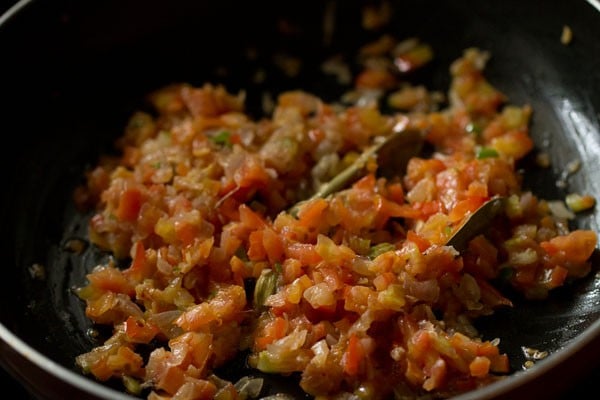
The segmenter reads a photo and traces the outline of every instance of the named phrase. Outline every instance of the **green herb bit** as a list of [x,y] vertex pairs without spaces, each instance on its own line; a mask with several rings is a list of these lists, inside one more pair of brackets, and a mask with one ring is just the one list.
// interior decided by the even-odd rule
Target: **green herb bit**
[[445,226],[443,229],[443,233],[447,236],[451,236],[451,235],[453,231],[452,227],[450,226]]
[[209,138],[211,139],[213,143],[223,146],[231,147],[232,145],[231,138],[231,134],[230,132],[226,130],[221,130],[223,131],[220,131],[215,135]]
[[499,154],[495,149],[488,147],[478,147],[476,151],[476,158],[478,159],[495,158],[499,156]]
[[384,242],[371,247],[368,256],[370,259],[374,259],[380,255],[386,252],[395,250],[396,246],[390,243]]

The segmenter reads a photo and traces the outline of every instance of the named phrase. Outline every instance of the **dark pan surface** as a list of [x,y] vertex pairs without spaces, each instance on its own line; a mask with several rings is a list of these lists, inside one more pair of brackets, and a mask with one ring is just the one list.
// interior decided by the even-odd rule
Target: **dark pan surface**
[[[97,398],[114,398],[118,394],[81,377],[73,358],[100,343],[87,333],[91,325],[84,315],[84,307],[71,290],[85,282],[85,273],[109,256],[89,246],[80,256],[65,249],[68,240],[86,237],[87,216],[77,214],[71,202],[72,189],[81,181],[84,168],[95,162],[99,154],[111,151],[113,140],[120,135],[130,113],[142,106],[145,93],[171,82],[224,82],[230,90],[247,89],[250,109],[258,115],[262,90],[276,92],[300,87],[333,101],[343,90],[318,72],[323,59],[340,51],[350,59],[357,47],[378,36],[355,29],[360,24],[357,4],[343,1],[265,2],[106,1],[84,2],[64,1],[33,1],[0,27],[2,109],[4,134],[17,144],[5,146],[7,153],[0,163],[6,184],[0,202],[4,277],[0,281],[0,362],[26,383],[41,398],[59,398],[77,386],[80,397],[94,392]],[[571,190],[600,196],[600,12],[584,0],[535,2],[467,0],[461,2],[403,1],[390,28],[397,38],[416,36],[432,44],[436,57],[433,64],[412,78],[430,88],[445,91],[448,86],[448,66],[466,47],[477,46],[493,54],[485,75],[516,104],[530,103],[534,110],[532,132],[537,147],[551,154],[552,170],[541,170],[529,159],[522,165],[528,171],[525,186],[546,199],[559,199]],[[586,368],[599,367],[600,307],[600,256],[594,255],[594,269],[589,277],[556,291],[546,302],[524,302],[515,294],[510,295],[517,306],[480,322],[479,328],[486,338],[501,337],[501,349],[509,354],[516,375],[506,381],[460,398],[495,398],[515,390],[523,397],[532,393],[556,394]],[[272,67],[272,55],[284,52],[304,59],[302,74],[291,80]],[[519,372],[524,360],[521,345],[546,350],[552,354],[528,372]],[[321,30],[323,10],[334,5],[338,21],[330,43],[324,43]],[[579,216],[573,225],[600,231],[600,214],[596,211]],[[581,171],[566,178],[567,188],[556,186],[568,162],[581,160]],[[283,17],[299,29],[294,35],[278,35],[276,21]],[[257,67],[266,65],[269,79],[262,85],[248,84]],[[563,25],[569,25],[574,31],[574,41],[567,47],[559,42]],[[287,380],[272,379],[272,391],[294,390]],[[33,278],[29,267],[43,264],[46,274],[44,279]],[[245,373],[242,362],[223,371],[233,377]],[[247,47],[255,48],[258,58],[247,58]],[[538,376],[559,377],[535,385]],[[33,365],[42,366],[42,372],[31,373]]]

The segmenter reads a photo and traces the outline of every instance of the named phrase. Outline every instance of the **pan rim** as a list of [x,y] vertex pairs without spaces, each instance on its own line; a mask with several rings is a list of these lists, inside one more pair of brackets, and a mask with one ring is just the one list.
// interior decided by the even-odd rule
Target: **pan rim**
[[85,392],[105,399],[126,400],[132,399],[133,397],[109,388],[82,375],[79,375],[50,359],[26,343],[7,328],[4,324],[0,322],[0,339],[9,345],[20,356],[32,363],[36,367],[49,374]]
[[1,27],[11,19],[30,3],[34,0],[20,0],[12,6],[2,14],[0,14],[0,27]]

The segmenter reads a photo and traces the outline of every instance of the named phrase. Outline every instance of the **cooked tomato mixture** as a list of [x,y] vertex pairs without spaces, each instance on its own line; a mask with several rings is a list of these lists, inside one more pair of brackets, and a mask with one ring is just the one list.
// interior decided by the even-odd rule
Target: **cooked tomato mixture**
[[[500,338],[481,338],[472,322],[500,307],[514,307],[502,287],[533,301],[543,300],[554,289],[591,271],[590,257],[598,242],[594,231],[569,229],[569,218],[545,200],[524,189],[517,163],[535,148],[529,133],[531,107],[510,105],[506,96],[490,84],[483,73],[488,53],[469,48],[450,66],[451,84],[445,96],[402,82],[402,73],[422,66],[433,56],[428,45],[416,42],[393,60],[394,69],[369,62],[354,80],[354,101],[328,103],[313,94],[298,90],[279,94],[272,112],[257,120],[245,112],[244,93],[234,94],[219,85],[172,84],[149,95],[155,113],[135,112],[118,142],[119,157],[106,157],[87,173],[86,183],[74,193],[79,206],[93,208],[89,229],[90,242],[121,260],[129,260],[123,269],[114,261],[96,267],[77,291],[92,322],[112,327],[112,337],[76,360],[81,369],[101,381],[120,380],[128,392],[150,399],[240,399],[260,396],[260,382],[248,376],[235,383],[218,377],[216,371],[242,353],[250,366],[265,373],[299,376],[300,389],[317,399],[374,399],[432,397],[445,398],[484,386],[511,373]],[[378,174],[378,158],[373,154],[360,177],[327,197],[310,197],[381,138],[406,129],[422,131],[426,151],[411,157],[405,170],[388,179]],[[502,210],[486,217],[494,222],[459,249],[447,242],[466,219],[488,200],[501,197]],[[389,47],[381,41],[364,48],[364,53],[384,54]],[[387,92],[386,112],[373,91]]]

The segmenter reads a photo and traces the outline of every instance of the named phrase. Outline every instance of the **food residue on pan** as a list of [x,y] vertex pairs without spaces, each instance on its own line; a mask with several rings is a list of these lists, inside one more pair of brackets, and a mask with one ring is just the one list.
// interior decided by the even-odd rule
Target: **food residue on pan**
[[549,168],[551,164],[550,155],[546,152],[539,152],[536,156],[536,165],[542,168]]
[[561,172],[560,176],[556,182],[556,186],[562,189],[567,188],[568,184],[568,178],[580,170],[581,166],[581,160],[577,159],[569,161],[565,167]]
[[569,25],[564,25],[562,29],[560,40],[563,45],[567,45],[571,43],[573,39],[573,34],[571,29]]
[[548,356],[548,352],[546,351],[542,351],[537,349],[524,346],[522,346],[522,350],[525,357],[529,360],[533,360],[535,361],[543,359],[547,357]]
[[545,358],[550,354],[546,351],[544,351],[533,348],[522,346],[521,348],[523,353],[526,360],[521,367],[525,370],[532,368],[535,364],[535,362]]
[[[405,75],[433,60],[433,48],[417,39],[398,42],[393,37],[367,45],[361,56],[361,67],[346,101],[333,104],[302,90],[285,91],[272,98],[266,116],[256,120],[245,112],[244,96],[217,85],[172,84],[149,95],[155,113],[135,112],[117,144],[121,156],[105,159],[88,172],[86,185],[76,192],[81,207],[94,207],[89,233],[91,243],[129,262],[124,270],[111,262],[96,267],[76,292],[86,305],[86,314],[95,324],[111,326],[113,334],[97,347],[77,357],[77,366],[100,381],[121,380],[126,391],[150,399],[232,399],[260,397],[264,381],[246,376],[232,383],[216,375],[216,371],[240,354],[248,354],[248,365],[267,374],[298,375],[301,390],[318,398],[361,399],[434,397],[445,398],[495,382],[511,372],[499,338],[481,338],[474,325],[477,318],[514,305],[501,291],[505,283],[528,299],[544,301],[552,290],[591,272],[589,259],[598,242],[594,231],[568,228],[573,212],[593,206],[589,197],[570,195],[565,202],[544,200],[522,187],[517,163],[535,148],[529,133],[531,106],[514,104],[485,78],[484,68],[491,54],[470,47],[449,66],[451,81],[447,96],[408,83]],[[399,124],[421,132],[431,151],[413,156],[405,172],[391,178],[379,177],[377,159],[369,159],[367,175],[328,197],[304,200],[355,160],[376,141],[392,133]],[[462,253],[445,244],[462,222],[490,198],[505,196],[504,208],[489,231],[472,239]],[[328,64],[325,71],[344,76],[340,65]],[[544,353],[533,352],[527,363]],[[287,211],[298,204],[297,215]],[[383,104],[395,111],[383,112]]]
[[588,210],[594,207],[596,202],[595,198],[591,195],[576,193],[569,193],[565,199],[566,205],[574,212],[580,212]]
[[28,270],[32,279],[44,281],[46,278],[46,269],[44,265],[37,263],[35,263],[30,266]]
[[87,246],[87,244],[85,240],[78,238],[72,238],[67,240],[66,240],[63,246],[64,250],[77,254],[81,254],[85,249]]

